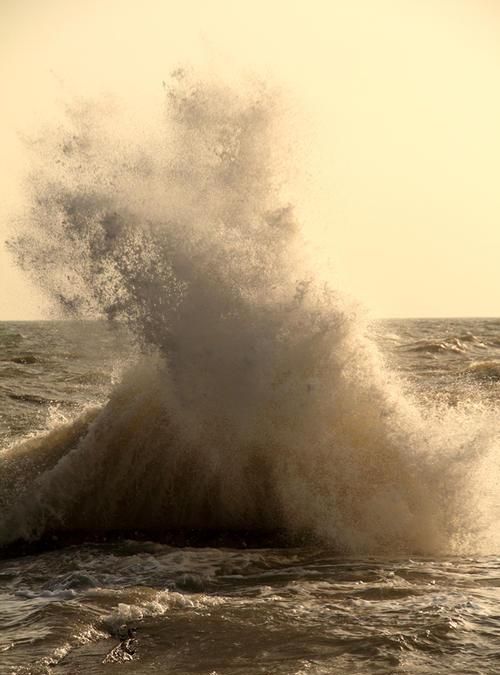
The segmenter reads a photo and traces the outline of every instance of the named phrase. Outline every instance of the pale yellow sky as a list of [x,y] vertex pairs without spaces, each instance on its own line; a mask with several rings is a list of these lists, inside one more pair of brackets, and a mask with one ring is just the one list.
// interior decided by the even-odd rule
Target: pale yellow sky
[[[263,0],[249,2],[222,0],[176,2],[157,0],[0,0],[0,195],[0,241],[8,236],[10,214],[24,206],[20,182],[30,165],[17,134],[29,133],[58,118],[64,98],[108,92],[123,96],[135,111],[147,116],[159,106],[163,93],[161,83],[175,66],[186,64],[235,80],[251,75],[283,85],[302,112],[299,128],[304,130],[290,141],[299,144],[306,189],[296,196],[312,248],[321,259],[329,258],[336,281],[377,316],[500,316],[500,3],[495,0]],[[43,312],[43,301],[0,249],[0,319],[39,317]]]

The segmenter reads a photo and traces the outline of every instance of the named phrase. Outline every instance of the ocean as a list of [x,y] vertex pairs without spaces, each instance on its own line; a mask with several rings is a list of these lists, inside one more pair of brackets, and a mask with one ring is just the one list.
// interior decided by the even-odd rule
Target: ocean
[[[332,282],[333,276],[308,242],[307,198],[296,201],[288,182],[290,141],[283,144],[283,107],[272,88],[254,83],[235,92],[215,81],[199,81],[179,68],[165,87],[165,110],[140,125],[108,99],[68,103],[65,117],[30,143],[33,159],[22,209],[11,224],[10,255],[66,321],[0,323],[0,673],[201,673],[208,675],[359,673],[497,673],[500,665],[499,450],[500,323],[498,319],[401,320],[366,323],[359,309]],[[338,224],[330,224],[324,253],[334,249]],[[366,274],[361,259],[352,261],[353,273]]]
[[[324,524],[314,537],[255,532],[239,525],[235,534],[227,523],[201,535],[199,526],[169,537],[158,529],[154,504],[143,491],[159,490],[156,473],[164,471],[160,460],[146,472],[138,454],[147,450],[122,438],[96,476],[89,464],[96,458],[82,455],[78,465],[61,474],[61,468],[95,422],[94,411],[109,407],[110,393],[138,355],[125,330],[102,322],[4,322],[0,324],[0,378],[2,454],[2,559],[0,563],[0,673],[104,673],[108,672],[233,674],[238,673],[497,673],[500,662],[500,553],[493,540],[454,543],[442,533],[442,546],[397,539],[394,528],[401,496],[388,502],[391,509],[369,524],[378,530],[362,544],[348,544],[332,531],[330,542]],[[500,320],[490,319],[381,320],[366,329],[402,382],[423,407],[437,404],[455,411],[462,405],[498,408],[500,397]],[[386,493],[408,480],[400,466],[390,466],[383,445],[376,460],[384,464]],[[469,509],[475,507],[457,469],[453,481],[441,486],[438,475],[431,480],[432,489],[462,490]],[[141,513],[149,510],[153,528],[148,532],[142,515],[134,532],[128,500],[138,500]],[[40,484],[50,479],[51,491],[64,490],[69,503],[59,498],[43,505]],[[204,479],[193,470],[176,498],[182,499],[184,490],[203,489]],[[356,500],[371,500],[371,481],[382,477],[363,473],[366,491],[356,492]],[[75,440],[73,426],[88,416],[94,420]],[[123,471],[122,458],[126,465],[123,491],[118,492],[113,473]],[[133,423],[140,428],[152,422],[147,412]],[[350,528],[366,528],[354,510]],[[72,514],[88,509],[92,525],[83,526],[84,517]],[[32,482],[22,499],[23,470]],[[96,433],[96,452],[109,453],[105,438],[101,447]],[[89,506],[85,500],[96,501],[103,524]],[[464,425],[479,412],[460,412]],[[116,514],[107,534],[107,507]],[[472,465],[466,474],[477,491]],[[442,471],[439,460],[433,460],[429,470]],[[146,431],[164,436],[164,430],[154,426]],[[47,458],[47,441],[58,457]],[[42,523],[33,526],[34,505]],[[17,501],[17,517],[6,517]],[[452,517],[447,528],[462,528]],[[416,448],[404,447],[400,451],[411,454]],[[23,535],[30,543],[15,543]],[[84,494],[80,484],[91,482]],[[332,448],[335,462],[342,461]],[[17,528],[8,535],[5,527]]]

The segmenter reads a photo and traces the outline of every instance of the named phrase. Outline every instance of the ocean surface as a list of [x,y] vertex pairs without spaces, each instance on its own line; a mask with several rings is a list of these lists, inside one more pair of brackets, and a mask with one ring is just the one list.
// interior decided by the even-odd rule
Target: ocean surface
[[329,231],[321,254],[307,243],[317,212],[293,182],[292,142],[284,138],[286,106],[273,87],[251,82],[237,90],[178,68],[165,85],[164,107],[138,125],[126,107],[104,99],[69,101],[56,125],[47,125],[29,145],[32,159],[22,207],[11,222],[10,254],[61,315],[75,322],[0,323],[0,674],[167,673],[217,675],[357,673],[496,673],[500,671],[500,488],[500,324],[498,319],[364,322],[357,308],[335,287],[322,259],[343,239],[335,236],[342,223],[316,223]]
[[[165,430],[164,412],[153,413],[163,390],[156,385],[154,373],[162,368],[154,355],[137,370],[138,351],[125,328],[101,322],[4,322],[0,324],[0,503],[0,673],[198,673],[208,675],[362,673],[436,673],[491,674],[500,672],[500,550],[494,536],[498,526],[497,418],[500,401],[500,320],[496,319],[382,320],[365,328],[363,336],[377,355],[377,372],[386,374],[379,388],[397,388],[397,399],[412,409],[404,424],[415,424],[415,433],[400,432],[390,405],[383,413],[395,430],[380,429],[361,391],[343,411],[344,436],[335,435],[318,460],[311,454],[314,471],[328,475],[309,490],[308,455],[299,462],[303,491],[286,460],[270,467],[266,456],[285,452],[269,431],[243,482],[227,457],[225,465],[195,462],[179,468],[180,456],[165,467],[158,457],[175,442]],[[274,480],[293,485],[279,497],[315,514],[307,519],[294,510],[285,518],[276,510]],[[182,450],[215,455],[213,438],[189,437]],[[257,486],[258,510],[236,501],[253,480]],[[412,472],[431,487],[407,502]],[[196,513],[187,507],[200,490],[208,492]],[[238,494],[222,494],[224,482],[238,481]],[[151,499],[166,483],[169,493],[159,501]],[[315,378],[308,375],[307,396],[314,396]],[[337,449],[349,436],[354,439],[346,452]],[[357,464],[345,462],[370,447]],[[207,471],[220,476],[206,487]],[[436,455],[428,447],[437,442]]]

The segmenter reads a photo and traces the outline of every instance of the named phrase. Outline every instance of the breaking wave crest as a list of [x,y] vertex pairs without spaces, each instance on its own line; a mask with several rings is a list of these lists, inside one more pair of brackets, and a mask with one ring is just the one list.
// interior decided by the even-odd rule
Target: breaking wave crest
[[31,209],[10,245],[19,263],[66,312],[73,316],[96,316],[127,323],[143,355],[111,393],[107,404],[45,434],[4,452],[1,485],[0,543],[35,539],[54,532],[137,530],[162,532],[171,529],[276,530],[321,538],[346,551],[455,551],[478,546],[488,520],[485,482],[497,431],[495,415],[486,408],[441,410],[417,405],[386,369],[349,306],[300,259],[301,238],[293,207],[283,200],[280,179],[280,106],[274,95],[262,87],[238,95],[217,84],[197,82],[178,70],[167,93],[163,124],[156,130],[131,129],[108,104],[81,103],[69,108],[66,125],[38,142],[40,159],[31,178]]

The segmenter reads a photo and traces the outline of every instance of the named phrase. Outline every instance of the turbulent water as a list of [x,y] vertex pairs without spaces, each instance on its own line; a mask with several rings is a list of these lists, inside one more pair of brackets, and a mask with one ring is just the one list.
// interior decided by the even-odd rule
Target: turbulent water
[[[499,593],[500,559],[496,548],[438,553],[385,551],[349,553],[327,540],[300,543],[253,538],[250,532],[228,541],[228,534],[214,534],[205,543],[194,533],[195,547],[142,539],[129,532],[125,539],[91,540],[85,536],[60,549],[61,540],[46,541],[40,549],[5,549],[0,568],[0,673],[104,673],[123,666],[128,672],[237,673],[494,673],[498,671],[500,635]],[[43,322],[0,324],[0,387],[4,462],[9,460],[10,447],[19,450],[18,439],[37,431],[29,447],[34,456],[41,449],[39,438],[65,445],[68,439],[53,436],[86,405],[103,406],[112,387],[135,354],[123,329],[116,331],[101,323]],[[370,332],[409,386],[419,390],[422,401],[439,399],[453,410],[472,394],[498,406],[500,398],[500,322],[496,320],[410,320],[377,323]],[[138,455],[121,457],[119,451],[103,474],[94,478],[93,492],[116,489],[114,475],[125,463],[128,476],[126,498],[147,507]],[[390,532],[400,516],[395,505],[380,528]],[[122,439],[121,453],[131,452],[128,427]],[[131,643],[121,641],[129,628],[137,629]],[[81,480],[87,480],[90,468],[82,458]],[[193,473],[190,479],[194,488],[204,480]],[[150,424],[147,411],[136,424]],[[9,507],[18,489],[14,487],[4,509]],[[70,480],[58,489],[74,490]],[[125,515],[131,512],[127,504],[120,500]],[[155,436],[157,425],[147,430]]]
[[7,672],[104,672],[121,664],[132,672],[269,673],[378,672],[494,672],[500,623],[496,613],[499,493],[498,482],[500,341],[497,320],[387,322],[368,327],[304,254],[302,227],[286,194],[283,147],[280,141],[283,109],[275,93],[260,85],[236,93],[216,83],[198,82],[179,70],[166,90],[165,111],[154,125],[138,126],[110,100],[69,105],[64,123],[33,140],[33,171],[27,182],[26,206],[14,221],[9,246],[14,258],[71,321],[2,325],[0,382],[2,437],[0,484],[0,579],[4,612],[0,619],[1,656]]

